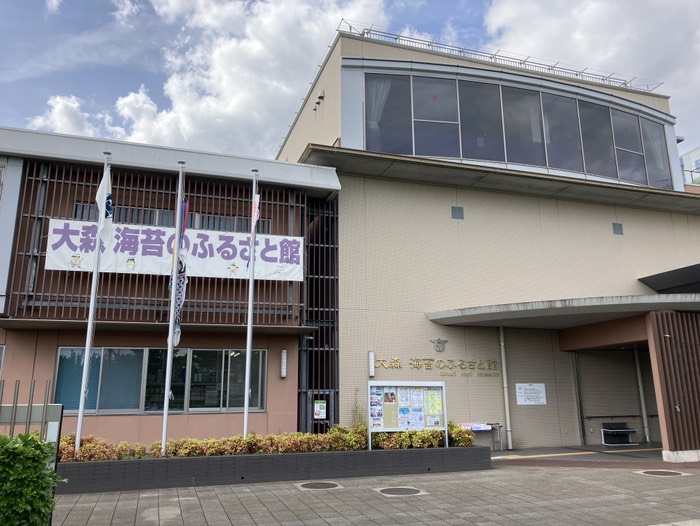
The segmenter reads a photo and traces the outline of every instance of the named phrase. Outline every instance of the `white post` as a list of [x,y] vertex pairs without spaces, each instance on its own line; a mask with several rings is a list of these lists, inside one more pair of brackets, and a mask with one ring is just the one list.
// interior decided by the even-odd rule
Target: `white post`
[[[84,415],[85,405],[88,389],[89,367],[94,331],[94,321],[96,306],[96,300],[99,278],[99,270],[101,251],[101,239],[99,235],[99,228],[101,224],[99,214],[104,213],[98,204],[98,234],[96,237],[96,244],[92,278],[86,340],[80,394],[79,409],[76,433],[75,448],[76,455],[81,445],[82,427]],[[109,160],[112,152],[103,152],[105,158],[104,162],[103,175],[109,168]]]
[[243,435],[245,439],[248,434],[249,401],[250,397],[250,377],[252,346],[253,326],[252,322],[253,314],[254,284],[255,254],[255,233],[258,210],[256,210],[257,188],[257,178],[258,170],[253,168],[253,185],[251,207],[251,243],[249,254],[249,288],[248,301],[247,324],[246,353],[244,396],[244,424]]
[[[501,359],[502,364],[503,382],[504,410],[505,408],[505,425],[508,451],[513,449],[512,434],[510,411],[509,392],[509,388],[507,372],[506,351],[505,345],[504,328],[499,326],[499,335]],[[502,447],[503,436],[500,437],[501,442],[500,446]]]
[[166,365],[166,373],[164,393],[163,412],[162,441],[161,456],[166,456],[166,449],[169,405],[170,398],[173,355],[174,347],[173,338],[175,323],[176,300],[178,276],[179,256],[181,241],[182,209],[182,199],[185,161],[177,161],[180,166],[179,172],[176,207],[175,237],[173,245],[173,262],[171,274],[171,282],[169,320],[168,345]]

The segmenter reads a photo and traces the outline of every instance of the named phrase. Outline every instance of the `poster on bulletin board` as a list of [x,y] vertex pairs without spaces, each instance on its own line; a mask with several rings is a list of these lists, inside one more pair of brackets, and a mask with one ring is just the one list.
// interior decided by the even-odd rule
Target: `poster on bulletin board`
[[445,399],[445,382],[399,382],[369,381],[368,386],[368,433],[371,450],[371,434],[375,432],[391,432],[415,430],[444,430],[447,437],[447,419]]

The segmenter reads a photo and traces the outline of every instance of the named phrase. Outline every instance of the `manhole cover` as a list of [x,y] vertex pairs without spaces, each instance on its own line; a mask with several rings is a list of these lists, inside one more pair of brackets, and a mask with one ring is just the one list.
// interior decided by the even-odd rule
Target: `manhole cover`
[[393,495],[397,496],[399,495],[403,496],[410,495],[415,495],[421,492],[419,490],[414,488],[402,487],[395,487],[393,488],[385,488],[378,491],[381,493],[387,495]]
[[651,470],[647,471],[643,471],[642,473],[646,475],[661,476],[678,476],[682,475],[682,473],[674,471],[664,470]]
[[310,482],[301,484],[301,487],[305,489],[333,489],[339,487],[338,483],[328,482]]

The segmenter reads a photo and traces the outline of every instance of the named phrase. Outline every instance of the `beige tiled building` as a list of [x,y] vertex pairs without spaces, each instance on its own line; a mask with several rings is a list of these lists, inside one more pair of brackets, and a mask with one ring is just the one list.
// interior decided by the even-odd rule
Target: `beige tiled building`
[[700,453],[700,313],[700,198],[685,186],[678,162],[675,131],[668,98],[614,77],[597,77],[548,65],[507,59],[371,31],[339,32],[279,152],[277,159],[335,167],[343,189],[338,193],[339,359],[339,405],[336,418],[344,424],[365,413],[368,381],[445,381],[447,414],[454,422],[500,423],[504,446],[514,448],[649,441],[662,443],[666,460],[697,460]]

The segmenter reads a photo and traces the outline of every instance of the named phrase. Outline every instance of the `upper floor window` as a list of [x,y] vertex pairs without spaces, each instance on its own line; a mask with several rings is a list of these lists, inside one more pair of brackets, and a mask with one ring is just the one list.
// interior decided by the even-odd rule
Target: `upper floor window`
[[[150,209],[118,204],[114,208],[114,222],[119,224],[148,225],[171,227],[175,226],[175,214],[174,210]],[[190,211],[187,221],[187,227],[202,230],[228,232],[239,232],[244,233],[250,231],[250,217],[225,216],[213,214],[202,214]],[[97,221],[97,206],[93,203],[75,203],[74,219],[85,221]],[[260,218],[256,226],[256,233],[271,234],[271,219]]]
[[382,152],[448,158],[465,158],[488,161],[503,161],[580,172],[658,188],[673,189],[664,126],[641,116],[605,105],[537,90],[482,82],[406,75],[365,74],[365,149]]
[[413,150],[410,77],[393,75],[368,75],[366,81],[366,96],[365,101],[366,139],[367,149],[382,152],[402,154],[412,154]]
[[462,157],[498,161],[505,161],[503,126],[501,115],[500,89],[498,85],[464,81],[459,81],[459,102],[461,129]]

